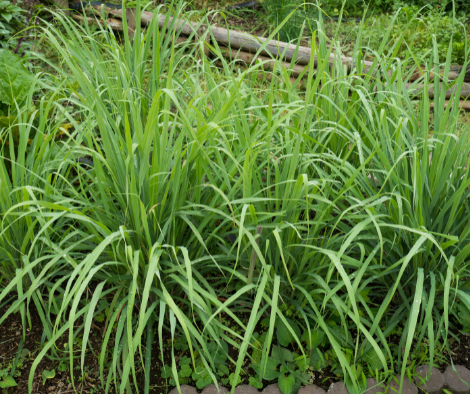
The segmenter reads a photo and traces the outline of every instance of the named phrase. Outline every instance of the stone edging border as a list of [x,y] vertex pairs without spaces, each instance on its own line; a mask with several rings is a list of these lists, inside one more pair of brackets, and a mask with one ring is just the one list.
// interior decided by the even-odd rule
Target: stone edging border
[[[429,365],[424,365],[416,368],[416,374],[413,384],[405,377],[404,384],[399,394],[418,394],[419,391],[430,394],[444,394],[444,389],[454,394],[470,394],[470,372],[465,366],[448,366],[443,374],[437,368],[433,368],[428,381],[424,382],[429,370]],[[297,394],[349,394],[344,382],[332,383],[327,392],[315,385],[302,386]],[[367,379],[367,385],[366,394],[376,394],[388,392],[399,393],[397,380],[399,381],[400,377],[396,376],[387,387],[377,383],[376,379],[371,378]],[[213,383],[203,389],[201,394],[228,394],[229,390],[219,384],[219,391]],[[257,389],[249,385],[240,385],[235,388],[234,394],[260,394]],[[276,383],[268,386],[260,393],[262,394],[282,394]],[[181,394],[198,394],[196,388],[188,385],[180,385]],[[176,387],[169,394],[179,394]]]

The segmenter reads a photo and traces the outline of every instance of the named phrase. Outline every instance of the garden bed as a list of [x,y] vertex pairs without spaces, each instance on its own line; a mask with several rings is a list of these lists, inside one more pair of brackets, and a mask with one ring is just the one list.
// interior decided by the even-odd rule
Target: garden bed
[[[66,358],[67,336],[57,340],[57,350],[64,353],[63,360],[42,359],[37,368],[33,381],[33,393],[54,394],[73,392],[70,376],[70,366]],[[82,377],[80,360],[75,360],[73,364],[73,374],[75,378],[75,386],[78,391],[96,394],[104,393],[99,376],[100,367],[98,354],[102,346],[103,331],[105,327],[104,322],[95,321],[91,330],[90,348],[87,352],[84,364],[84,376]],[[19,394],[28,392],[28,382],[31,366],[42,347],[43,337],[42,321],[36,311],[31,310],[31,328],[26,328],[26,339],[23,345],[14,376],[17,386],[10,388],[7,394]],[[9,317],[0,327],[0,337],[3,341],[0,345],[0,371],[10,374],[22,336],[22,327],[20,313]],[[152,356],[149,384],[150,392],[167,393],[177,394],[177,390],[165,372],[164,365],[171,365],[172,356],[171,349],[171,334],[164,332],[164,358],[162,362],[158,347]],[[319,394],[327,391],[347,393],[343,388],[341,379],[326,370],[311,373],[311,386],[307,385],[298,393],[303,394]],[[459,341],[452,341],[451,357],[453,364],[470,369],[470,337],[465,335],[459,335]],[[434,376],[429,383],[434,385],[430,391],[422,387],[423,392],[435,392],[445,388],[451,391],[457,383],[450,373],[445,374],[446,365],[434,365]],[[252,394],[260,392],[267,394],[282,394],[277,385],[267,382],[258,389],[248,385],[250,379],[257,373],[250,368],[234,393],[243,394],[248,390]],[[182,378],[182,394],[193,394],[197,392],[212,393],[215,388],[213,384],[202,388],[197,387],[197,381]],[[183,365],[187,365],[184,361],[189,353],[187,349],[179,348],[176,358],[177,364],[183,359]],[[144,372],[140,371],[137,376],[139,390],[144,390],[146,378]],[[377,386],[378,392],[383,390],[375,379],[367,379],[367,389]],[[417,377],[406,393],[414,393],[420,382]],[[75,351],[80,351],[82,343],[77,340],[74,344]],[[229,356],[236,359],[236,349],[231,346]],[[112,359],[112,355],[108,354],[105,359],[106,367]],[[465,371],[457,368],[464,380],[467,376]],[[422,349],[414,349],[413,354],[418,357]],[[219,381],[221,392],[226,394],[227,390]],[[109,393],[115,393],[114,387],[110,386]],[[9,309],[4,307],[0,312],[2,314]],[[418,367],[416,371],[422,371],[422,367]],[[439,356],[447,356],[445,352]],[[325,391],[320,391],[315,388],[320,388]],[[106,375],[108,367],[104,369]]]
[[[411,88],[404,84],[411,78],[416,58],[392,59],[383,47],[379,52],[353,50],[351,57],[332,47],[323,25],[319,23],[315,54],[309,46],[300,50],[309,75],[266,58],[263,65],[249,60],[238,69],[207,37],[225,34],[227,46],[236,37],[240,48],[277,56],[283,42],[245,42],[247,35],[226,35],[226,29],[209,29],[199,13],[186,21],[187,12],[178,5],[169,18],[150,18],[144,31],[138,22],[129,30],[123,17],[119,34],[106,25],[79,25],[58,13],[53,24],[44,23],[42,40],[52,47],[60,63],[35,53],[35,64],[47,64],[54,72],[33,75],[20,56],[0,50],[1,103],[0,156],[0,329],[1,383],[8,392],[68,393],[72,379],[76,388],[89,392],[169,392],[177,382],[208,391],[214,381],[240,391],[291,394],[308,394],[314,388],[340,390],[343,380],[351,394],[362,393],[370,379],[387,383],[397,375],[412,391],[423,366],[430,365],[449,390],[456,390],[449,364],[469,366],[470,296],[470,226],[469,124],[463,120],[458,107],[460,97],[466,96],[465,68],[453,69],[452,52],[434,68],[444,70],[443,78],[429,74]],[[442,50],[436,42],[426,61],[442,59]],[[175,26],[188,31],[177,39],[182,45],[173,46]],[[362,61],[372,55],[379,63]],[[421,82],[426,94],[415,92]],[[302,59],[291,50],[291,59]]]

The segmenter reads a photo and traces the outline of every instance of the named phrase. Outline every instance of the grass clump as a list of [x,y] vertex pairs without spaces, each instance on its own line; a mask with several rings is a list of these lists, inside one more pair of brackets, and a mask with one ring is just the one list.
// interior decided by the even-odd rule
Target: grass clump
[[[56,68],[60,81],[73,77],[75,84],[43,87],[59,100],[41,101],[34,124],[24,109],[18,147],[2,144],[1,159],[2,215],[0,267],[4,279],[0,299],[17,298],[1,319],[19,310],[26,328],[32,300],[44,324],[44,345],[33,365],[29,380],[30,392],[36,366],[45,356],[79,363],[82,375],[93,321],[104,321],[103,341],[98,355],[104,391],[132,392],[141,385],[139,371],[147,377],[142,389],[148,393],[152,354],[160,351],[163,362],[164,337],[169,335],[172,364],[164,367],[162,373],[176,384],[191,378],[200,388],[219,380],[234,387],[243,380],[257,387],[277,378],[284,394],[295,393],[302,383],[312,383],[313,371],[329,370],[344,378],[350,390],[360,392],[365,377],[376,376],[387,382],[395,372],[405,379],[416,347],[430,345],[426,361],[434,363],[434,349],[448,346],[447,337],[462,328],[470,306],[467,280],[470,254],[468,128],[460,126],[458,104],[464,74],[455,82],[448,81],[449,66],[433,83],[425,73],[422,84],[435,86],[434,108],[427,95],[416,96],[405,85],[413,59],[391,61],[406,34],[396,37],[389,53],[385,49],[392,37],[392,28],[387,29],[372,67],[365,73],[360,66],[368,49],[362,45],[360,31],[353,55],[357,68],[347,72],[340,59],[341,48],[328,45],[321,17],[313,37],[312,56],[317,55],[316,71],[311,61],[304,91],[290,81],[288,69],[277,68],[270,82],[259,85],[260,64],[238,73],[223,59],[217,46],[211,48],[223,65],[218,70],[202,49],[209,36],[201,37],[196,45],[174,46],[173,39],[179,32],[174,20],[166,19],[162,30],[155,19],[145,32],[138,28],[132,41],[125,33],[123,46],[114,33],[101,28],[99,37],[59,16],[65,33],[51,26],[43,32],[65,62],[66,69]],[[435,40],[428,64],[451,64],[452,47],[442,59]],[[64,123],[71,125],[63,138],[53,138]],[[11,139],[13,127],[3,128],[2,141]],[[182,16],[182,4],[165,15]],[[452,84],[451,105],[446,105],[445,92]],[[175,348],[187,353],[175,362]],[[247,362],[256,373],[248,377]],[[26,143],[34,126],[35,137]],[[32,87],[27,103],[34,101]]]

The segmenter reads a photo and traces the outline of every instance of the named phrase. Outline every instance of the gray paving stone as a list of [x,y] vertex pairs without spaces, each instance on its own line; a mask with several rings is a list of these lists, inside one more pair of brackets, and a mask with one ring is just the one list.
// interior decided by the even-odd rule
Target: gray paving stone
[[329,388],[327,393],[330,394],[349,394],[349,393],[344,382],[338,382],[331,384]]
[[[453,370],[452,366],[447,367],[444,373],[444,379],[447,386],[447,390],[455,394],[470,394],[470,371],[466,368],[462,366],[454,366],[456,371]],[[467,382],[468,384],[464,383]]]
[[234,394],[259,394],[259,392],[257,389],[250,385],[240,385],[235,388]]
[[429,372],[429,365],[425,365],[416,367],[415,373],[418,375],[414,377],[415,383],[420,389],[429,394],[444,394],[443,388],[444,390],[445,382],[444,375],[434,366],[429,377],[429,380],[426,380],[428,376]]
[[401,377],[398,375],[393,378],[389,384],[388,390],[387,393],[394,394],[418,394],[418,389],[415,384],[411,383],[408,378],[409,377],[404,376],[403,386],[400,391],[399,387],[400,379]]
[[282,394],[282,393],[278,387],[278,386],[277,382],[276,384],[272,384],[268,386],[263,390],[262,394]]
[[382,384],[378,384],[377,380],[374,378],[368,378],[366,382],[367,383],[366,390],[365,394],[373,394],[384,393],[385,391],[385,386]]
[[216,388],[215,384],[212,384],[208,386],[207,386],[203,389],[202,394],[225,394],[229,393],[229,389],[228,391],[226,388],[219,384],[218,386],[218,390],[217,387]]
[[325,394],[326,392],[322,389],[319,387],[315,385],[306,385],[308,386],[304,386],[299,389],[298,394]]
[[[196,388],[188,385],[182,385],[180,386],[181,392],[181,394],[198,394]],[[177,387],[175,387],[175,388],[171,390],[169,394],[179,394]]]

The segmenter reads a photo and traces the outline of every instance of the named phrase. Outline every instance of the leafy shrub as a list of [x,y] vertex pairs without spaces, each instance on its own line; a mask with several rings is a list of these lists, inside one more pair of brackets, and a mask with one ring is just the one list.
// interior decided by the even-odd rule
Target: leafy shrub
[[[406,41],[413,44],[413,51],[416,56],[422,56],[432,45],[432,34],[436,35],[440,50],[440,55],[446,57],[446,50],[452,36],[453,42],[453,60],[461,63],[464,58],[464,28],[467,18],[464,14],[459,16],[457,20],[453,20],[453,16],[440,2],[433,5],[425,3],[407,2],[401,3],[394,0],[377,0],[369,3],[367,19],[383,19],[382,24],[386,25],[391,21],[388,12],[400,11],[397,22],[395,36],[400,36],[402,28],[406,28],[408,33]],[[325,20],[336,17],[343,11],[343,19],[353,16],[362,18],[365,10],[365,3],[361,0],[353,1],[331,0],[314,5],[310,2],[294,2],[282,0],[270,0],[263,3],[267,13],[269,21],[275,28],[288,18],[288,22],[282,26],[279,32],[280,39],[286,41],[297,39],[302,30],[302,26],[305,26],[304,34],[309,35],[313,32],[320,9]],[[375,32],[370,29],[371,21],[366,20],[366,28],[363,33],[374,35]],[[356,30],[360,27],[348,25],[347,29]]]
[[[405,7],[400,15],[399,26],[405,26],[407,35],[406,33],[405,44],[412,49],[411,51],[418,59],[424,59],[430,53],[433,46],[433,36],[436,39],[439,57],[441,59],[445,59],[450,45],[452,45],[452,63],[463,64],[465,60],[465,33],[464,26],[466,18],[453,20],[453,18],[441,12],[430,11],[418,18],[419,12],[418,7]],[[392,38],[397,39],[402,33],[395,32]]]
[[19,39],[12,37],[19,31],[25,27],[25,11],[15,3],[9,0],[0,0],[0,46],[5,49],[16,48]]
[[329,15],[337,15],[342,8],[347,15],[361,16],[365,9],[367,8],[370,13],[390,12],[397,11],[404,7],[415,7],[425,12],[431,9],[448,12],[453,10],[453,4],[455,4],[455,8],[457,12],[462,11],[468,14],[468,6],[466,0],[450,0],[446,1],[436,0],[373,0],[369,1],[359,0],[319,0],[320,7],[324,9]]
[[435,9],[441,11],[451,12],[455,8],[456,12],[461,12],[468,15],[468,2],[465,0],[392,0],[390,5],[393,10],[397,10],[404,7],[415,7],[421,10],[426,11],[430,9]]
[[9,49],[22,57],[30,51],[31,43],[29,39],[32,33],[31,27],[38,25],[36,18],[36,12],[44,6],[37,0],[0,0],[0,44],[3,49]]

